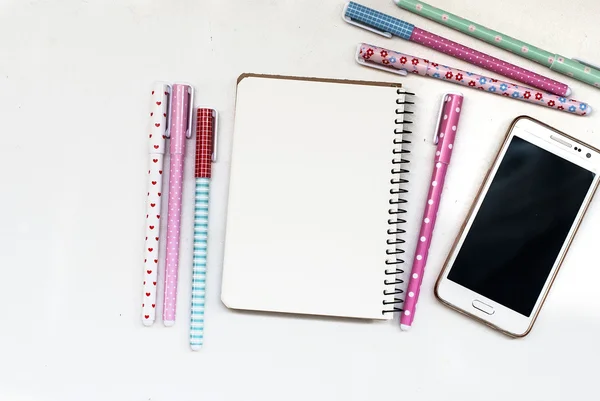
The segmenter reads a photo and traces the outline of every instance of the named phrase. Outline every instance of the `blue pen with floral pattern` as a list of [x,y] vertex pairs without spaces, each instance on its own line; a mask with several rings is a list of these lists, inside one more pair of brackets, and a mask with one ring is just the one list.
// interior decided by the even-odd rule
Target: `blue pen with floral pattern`
[[367,44],[362,43],[357,47],[356,60],[361,64],[403,75],[410,73],[426,76],[485,91],[493,94],[500,95],[565,112],[581,116],[589,115],[593,109],[588,104],[576,100],[521,86],[446,66],[424,59]]

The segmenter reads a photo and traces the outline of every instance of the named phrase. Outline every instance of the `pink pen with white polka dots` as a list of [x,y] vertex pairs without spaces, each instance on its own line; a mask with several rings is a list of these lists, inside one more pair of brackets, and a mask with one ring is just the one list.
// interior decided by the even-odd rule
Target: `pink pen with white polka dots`
[[418,43],[467,62],[485,69],[515,80],[556,95],[565,97],[570,96],[571,90],[566,84],[525,69],[487,54],[468,47],[419,28],[415,27],[410,38],[411,41]]
[[168,213],[167,230],[167,243],[164,282],[163,320],[164,326],[171,326],[175,324],[177,293],[180,231],[184,160],[186,139],[191,137],[192,110],[193,104],[193,89],[190,85],[174,84],[172,88],[172,98],[169,106],[170,120],[170,126],[167,136],[170,140],[170,167]]
[[443,187],[455,140],[463,102],[463,95],[459,93],[448,93],[443,96],[440,113],[434,136],[434,140],[437,145],[434,161],[434,166],[417,245],[407,288],[407,293],[403,310],[400,320],[401,330],[408,330],[412,325],[428,255],[442,193]]

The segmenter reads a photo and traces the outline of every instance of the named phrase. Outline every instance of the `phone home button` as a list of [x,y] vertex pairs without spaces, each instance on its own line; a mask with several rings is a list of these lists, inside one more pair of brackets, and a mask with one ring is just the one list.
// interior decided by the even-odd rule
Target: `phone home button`
[[482,302],[478,300],[473,300],[472,305],[475,308],[489,315],[493,315],[495,311],[493,307]]

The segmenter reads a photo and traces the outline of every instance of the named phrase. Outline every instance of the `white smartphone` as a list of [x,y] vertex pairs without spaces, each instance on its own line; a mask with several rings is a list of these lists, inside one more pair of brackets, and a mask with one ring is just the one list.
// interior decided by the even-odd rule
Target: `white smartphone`
[[474,202],[436,283],[435,294],[444,304],[512,337],[523,337],[530,332],[566,253],[598,185],[600,169],[600,151],[529,117],[522,116],[514,120],[494,162]]

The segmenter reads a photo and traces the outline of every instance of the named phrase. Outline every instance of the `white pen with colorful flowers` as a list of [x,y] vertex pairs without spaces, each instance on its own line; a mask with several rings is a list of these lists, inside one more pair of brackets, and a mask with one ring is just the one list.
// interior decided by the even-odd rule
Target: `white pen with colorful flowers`
[[367,44],[361,43],[357,50],[356,60],[363,65],[382,69],[404,75],[411,73],[434,78],[500,95],[565,112],[581,116],[589,115],[593,109],[588,104],[576,100],[521,86],[435,63],[428,60]]

